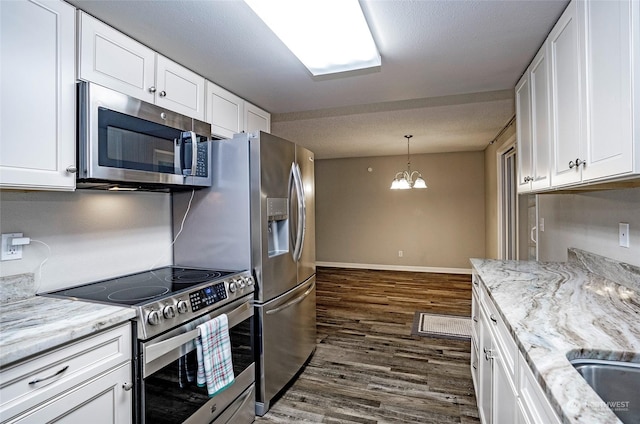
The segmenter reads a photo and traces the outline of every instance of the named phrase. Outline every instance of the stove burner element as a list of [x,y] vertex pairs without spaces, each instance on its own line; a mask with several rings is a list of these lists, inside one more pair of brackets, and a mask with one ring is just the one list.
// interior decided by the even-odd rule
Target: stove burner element
[[141,287],[136,287],[119,290],[112,293],[107,298],[112,301],[124,301],[128,302],[135,301],[137,302],[157,297],[169,292],[169,288],[161,286],[139,286]]
[[101,285],[89,285],[83,286],[75,287],[71,289],[65,290],[62,294],[66,296],[77,297],[82,297],[91,294],[102,292],[106,290],[106,287]]
[[178,271],[174,274],[165,277],[165,281],[175,283],[189,283],[209,281],[220,278],[223,274],[221,272],[215,271],[214,272],[199,270],[181,270],[183,271]]

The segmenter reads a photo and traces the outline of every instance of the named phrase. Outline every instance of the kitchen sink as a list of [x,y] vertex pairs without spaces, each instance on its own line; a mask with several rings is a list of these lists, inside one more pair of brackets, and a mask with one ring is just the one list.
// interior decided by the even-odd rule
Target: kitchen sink
[[640,363],[586,359],[575,359],[570,362],[579,373],[624,424],[640,423]]

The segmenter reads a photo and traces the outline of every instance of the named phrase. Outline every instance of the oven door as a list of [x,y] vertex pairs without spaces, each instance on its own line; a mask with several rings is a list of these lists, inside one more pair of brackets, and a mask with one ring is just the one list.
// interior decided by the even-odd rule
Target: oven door
[[[252,423],[255,417],[254,383],[255,379],[254,360],[251,341],[253,308],[250,295],[148,341],[139,343],[137,399],[136,403],[138,422],[152,424],[203,423]],[[210,398],[205,387],[197,387],[195,376],[197,364],[194,340],[198,335],[197,325],[223,313],[227,314],[235,380],[232,385],[216,395]]]

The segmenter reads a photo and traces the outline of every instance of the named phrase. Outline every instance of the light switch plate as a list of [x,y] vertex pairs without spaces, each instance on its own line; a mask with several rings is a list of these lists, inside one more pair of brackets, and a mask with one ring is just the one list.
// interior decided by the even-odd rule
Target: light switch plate
[[629,240],[629,224],[627,223],[619,223],[619,246],[629,248],[630,245]]

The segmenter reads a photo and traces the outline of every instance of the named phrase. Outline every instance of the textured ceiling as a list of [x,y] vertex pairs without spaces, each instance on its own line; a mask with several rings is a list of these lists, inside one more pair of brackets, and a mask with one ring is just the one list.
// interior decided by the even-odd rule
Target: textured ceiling
[[378,71],[348,73],[331,77],[314,78],[241,0],[175,1],[143,1],[69,0],[75,5],[170,58],[203,75],[208,79],[272,113],[272,131],[315,150],[317,158],[404,154],[403,135],[412,132],[412,153],[483,149],[514,113],[512,89],[568,2],[564,0],[465,0],[360,0],[382,58],[382,66]]

